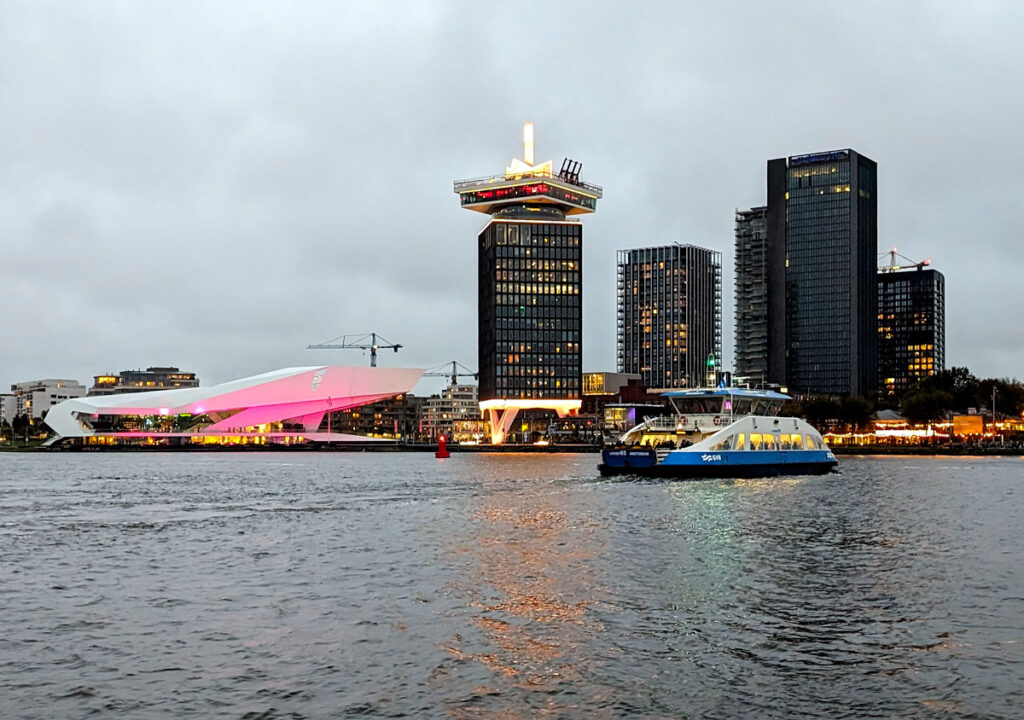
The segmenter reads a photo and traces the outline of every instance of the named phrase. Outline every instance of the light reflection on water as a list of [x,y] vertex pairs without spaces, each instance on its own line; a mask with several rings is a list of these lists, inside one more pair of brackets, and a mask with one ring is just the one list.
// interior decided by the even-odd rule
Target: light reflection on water
[[0,639],[0,694],[11,717],[122,716],[328,717],[353,715],[474,718],[561,717],[1019,717],[1023,682],[1024,526],[1017,521],[1024,467],[1017,459],[845,458],[841,474],[822,477],[687,483],[601,482],[593,471],[595,456],[457,455],[441,463],[426,455],[296,453],[239,455],[0,455],[0,552],[6,577],[0,596],[6,631]]

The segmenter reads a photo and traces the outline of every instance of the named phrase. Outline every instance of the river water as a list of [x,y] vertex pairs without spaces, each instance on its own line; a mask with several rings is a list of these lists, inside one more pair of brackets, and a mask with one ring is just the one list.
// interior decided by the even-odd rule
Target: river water
[[319,718],[323,717],[578,718],[1021,718],[1024,712],[1024,460],[1006,459],[842,457],[840,474],[762,481],[606,482],[595,476],[596,455],[457,454],[442,462],[425,453],[269,453],[0,454],[0,716],[14,718]]

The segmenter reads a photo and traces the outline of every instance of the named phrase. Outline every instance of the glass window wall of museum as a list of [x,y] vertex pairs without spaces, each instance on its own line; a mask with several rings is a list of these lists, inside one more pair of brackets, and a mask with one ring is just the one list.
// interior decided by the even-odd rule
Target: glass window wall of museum
[[543,224],[494,222],[488,229],[493,235],[494,293],[489,322],[494,330],[481,350],[489,355],[494,368],[496,397],[508,398],[579,398],[582,372],[581,355],[582,278],[581,271],[581,226],[576,223],[555,223]]

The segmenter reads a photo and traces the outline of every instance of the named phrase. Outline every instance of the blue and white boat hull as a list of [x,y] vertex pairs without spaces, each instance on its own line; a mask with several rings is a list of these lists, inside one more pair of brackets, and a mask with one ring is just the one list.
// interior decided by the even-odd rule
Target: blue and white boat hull
[[632,475],[688,479],[711,478],[743,478],[791,475],[824,474],[834,469],[838,463],[831,450],[699,452],[688,449],[670,450],[659,463],[655,450],[630,449],[627,456],[622,450],[605,449],[599,469],[603,476]]

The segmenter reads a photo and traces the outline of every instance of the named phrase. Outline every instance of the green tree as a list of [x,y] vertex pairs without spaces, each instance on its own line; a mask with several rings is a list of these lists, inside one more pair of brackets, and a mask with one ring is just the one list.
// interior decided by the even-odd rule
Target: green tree
[[15,438],[19,438],[24,439],[32,424],[30,417],[22,414],[19,414],[14,417],[12,424]]
[[990,407],[992,403],[992,389],[996,389],[996,411],[1000,416],[1011,415],[1020,415],[1024,407],[1024,385],[1014,379],[1002,379],[989,378],[980,381],[977,394],[976,402],[978,406]]
[[[905,395],[902,405],[902,413],[909,418],[908,407],[915,413],[941,400],[948,404],[941,410],[965,413],[971,407],[977,407],[980,389],[980,381],[966,367],[954,367],[936,373],[919,381],[916,386]],[[921,394],[925,398],[918,398]]]
[[913,423],[924,423],[938,421],[944,419],[947,410],[953,407],[955,400],[951,393],[940,390],[919,390],[910,394],[904,399],[902,413],[906,419]]
[[855,430],[867,427],[871,421],[874,410],[873,404],[865,398],[857,396],[852,396],[843,399],[839,404],[838,408],[840,421],[851,430]]

